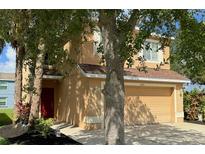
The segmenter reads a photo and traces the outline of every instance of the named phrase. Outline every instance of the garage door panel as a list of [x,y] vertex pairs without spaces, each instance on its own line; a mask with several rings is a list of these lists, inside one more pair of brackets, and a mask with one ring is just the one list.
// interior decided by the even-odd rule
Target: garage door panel
[[171,96],[173,91],[173,89],[172,88],[158,87],[140,87],[142,88],[138,87],[130,86],[128,88],[127,86],[125,93],[127,94],[125,95],[132,96],[161,96],[159,97],[164,96]]
[[161,88],[145,87],[147,88],[141,87],[126,87],[126,91],[125,110],[125,124],[129,125],[138,124],[158,123],[159,122],[169,122],[171,121],[172,101],[172,93],[173,89],[171,88],[165,88],[159,89]]

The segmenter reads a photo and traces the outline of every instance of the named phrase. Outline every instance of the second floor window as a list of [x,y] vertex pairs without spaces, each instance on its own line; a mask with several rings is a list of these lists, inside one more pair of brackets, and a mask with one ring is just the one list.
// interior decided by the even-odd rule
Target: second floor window
[[5,81],[0,81],[0,90],[7,90],[7,82]]
[[159,61],[159,48],[160,46],[159,42],[149,41],[145,41],[144,45],[143,54],[144,58],[148,61],[157,61],[155,62]]

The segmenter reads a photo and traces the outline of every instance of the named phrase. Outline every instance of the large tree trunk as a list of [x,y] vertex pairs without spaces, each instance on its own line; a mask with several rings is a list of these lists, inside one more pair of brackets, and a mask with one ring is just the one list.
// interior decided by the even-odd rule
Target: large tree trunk
[[14,99],[15,103],[14,108],[14,117],[13,121],[14,123],[19,119],[20,115],[18,111],[18,107],[17,109],[18,103],[20,103],[22,100],[22,70],[23,62],[24,48],[20,46],[19,45],[16,49],[16,63],[15,80],[15,94]]
[[44,44],[40,44],[39,47],[39,54],[37,56],[35,69],[34,86],[33,84],[34,90],[34,92],[32,97],[31,98],[31,107],[29,119],[29,123],[32,124],[35,119],[39,118],[39,108],[41,101],[42,84],[43,72],[43,67],[45,59],[45,49]]
[[117,33],[115,25],[115,17],[106,15],[108,14],[101,14],[101,28],[103,40],[103,45],[105,57],[106,62],[107,70],[106,80],[103,92],[104,93],[105,103],[104,119],[105,125],[105,143],[108,144],[124,144],[124,89],[124,80],[123,73],[124,73],[123,69],[124,63],[121,59],[119,55],[119,42],[117,37]]

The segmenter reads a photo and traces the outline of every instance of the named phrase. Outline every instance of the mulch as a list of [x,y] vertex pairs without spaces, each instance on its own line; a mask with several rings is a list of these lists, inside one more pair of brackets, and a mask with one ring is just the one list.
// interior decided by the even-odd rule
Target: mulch
[[[13,137],[11,137],[13,134],[10,136],[8,135],[10,134],[3,134],[9,136],[8,139],[6,136],[7,143],[10,145],[82,145],[82,144],[63,134],[58,132],[58,133],[53,129],[51,129],[48,135],[44,136],[39,132],[35,131],[27,131],[22,134],[22,130],[20,135]],[[18,131],[14,133],[16,135],[20,132]],[[6,126],[8,127],[12,127],[11,124],[10,126]],[[4,128],[4,130],[2,129],[5,133],[6,132]],[[1,138],[2,137],[4,136],[0,134]],[[9,129],[7,129],[7,132],[9,132]],[[16,129],[14,130],[18,130],[20,129]]]
[[26,133],[20,136],[12,138],[9,138],[8,140],[10,144],[27,145],[81,145],[81,143],[77,142],[69,137],[61,133],[60,136],[61,137],[57,137],[54,132],[50,134],[46,137],[45,137],[38,133]]

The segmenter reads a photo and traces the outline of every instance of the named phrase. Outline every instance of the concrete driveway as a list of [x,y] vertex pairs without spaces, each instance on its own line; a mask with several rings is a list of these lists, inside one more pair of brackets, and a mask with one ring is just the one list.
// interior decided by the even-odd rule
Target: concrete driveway
[[[184,145],[205,144],[205,125],[199,124],[188,123],[184,122],[186,123],[174,124],[158,124],[154,125],[134,126],[126,126],[125,131],[125,140],[126,144],[131,145],[136,145],[140,144],[147,145],[180,145]],[[85,131],[78,127],[66,127],[68,128],[61,129],[61,132],[69,136],[75,140],[83,144],[89,145],[104,144],[104,131],[102,130]]]

